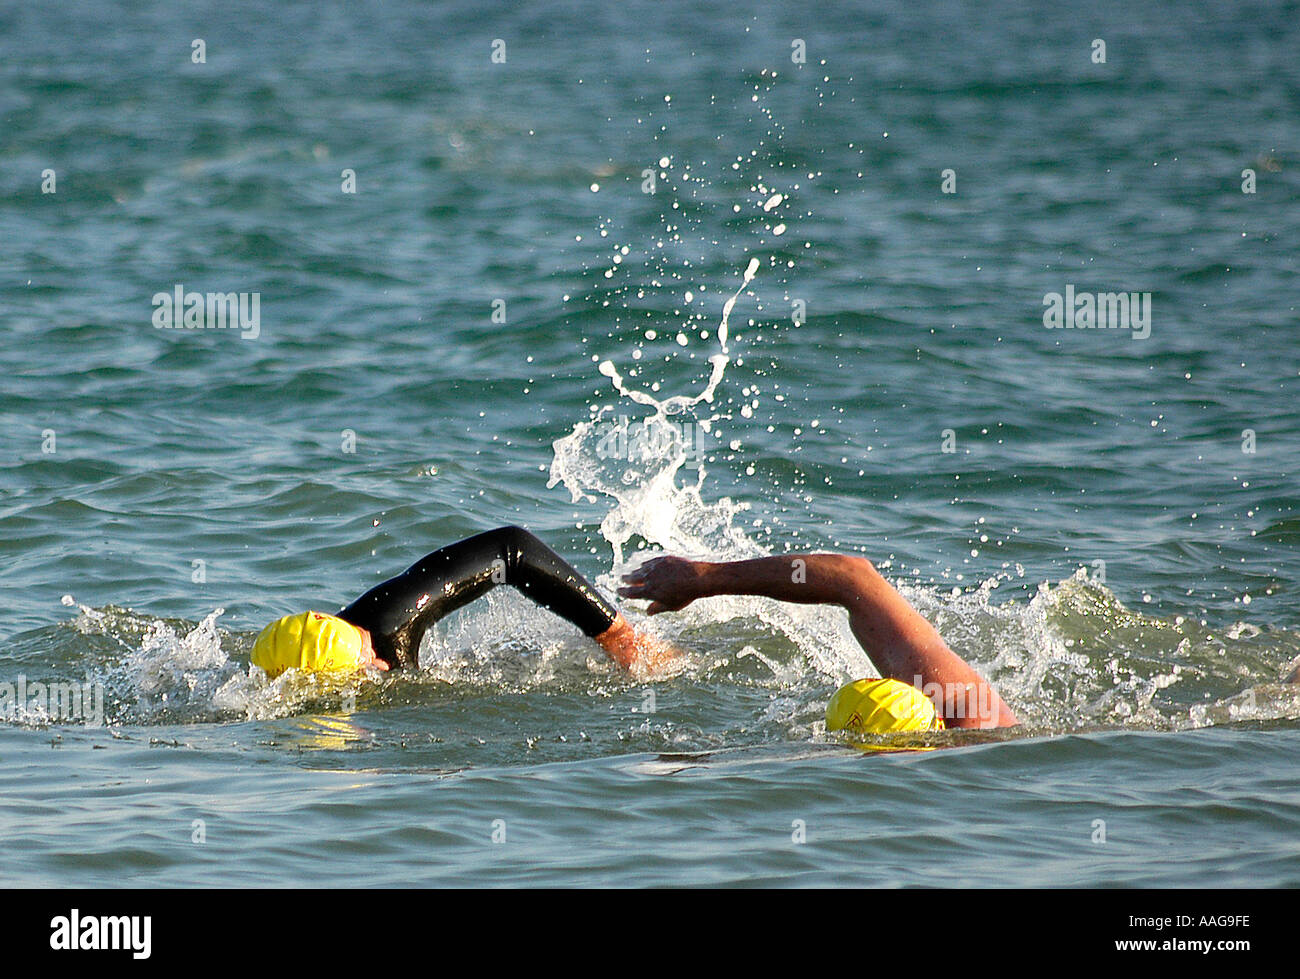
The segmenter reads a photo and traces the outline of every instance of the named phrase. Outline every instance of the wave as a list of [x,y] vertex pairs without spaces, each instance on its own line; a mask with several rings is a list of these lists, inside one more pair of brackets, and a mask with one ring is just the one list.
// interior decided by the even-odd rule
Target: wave
[[[505,589],[441,623],[425,642],[419,671],[351,679],[286,674],[271,681],[247,660],[256,633],[223,631],[218,608],[197,623],[151,617],[116,607],[84,607],[67,623],[33,630],[15,638],[0,677],[0,722],[41,728],[55,723],[92,726],[199,724],[352,713],[523,694],[600,696],[646,685],[622,674],[565,624]],[[1218,631],[1191,617],[1157,618],[1127,608],[1108,588],[1080,571],[1063,581],[1037,584],[1028,600],[993,601],[999,590],[1025,585],[1022,569],[959,592],[899,582],[900,589],[937,624],[949,643],[989,676],[1024,721],[1023,735],[1112,728],[1184,730],[1213,725],[1300,720],[1300,685],[1280,683],[1300,653],[1300,634],[1241,621]],[[675,616],[641,622],[688,650],[681,672],[671,682],[711,699],[731,688],[765,690],[772,700],[764,720],[783,737],[822,739],[821,708],[837,684],[875,673],[840,612],[746,597],[723,597],[700,601]],[[72,684],[101,691],[101,715],[59,716],[31,690]]]
[[[19,635],[6,658],[11,677],[0,674],[0,720],[16,724],[51,724],[52,712],[5,693],[5,683],[85,683],[105,693],[101,723],[149,725],[259,720],[324,711],[354,711],[516,693],[595,695],[636,685],[557,619],[504,589],[439,624],[426,642],[419,671],[346,681],[287,674],[271,682],[246,660],[254,635],[219,629],[220,608],[196,623],[143,616],[125,609],[81,607],[73,621]],[[1033,584],[1019,565],[969,588],[950,588],[898,580],[900,589],[960,653],[991,678],[1024,721],[1027,735],[1114,726],[1173,731],[1215,724],[1300,720],[1300,687],[1279,683],[1300,653],[1300,634],[1243,621],[1219,630],[1192,616],[1156,617],[1126,607],[1104,583],[1081,570],[1065,580]],[[605,507],[599,531],[609,551],[609,567],[596,583],[612,593],[623,573],[650,556],[666,552],[710,560],[733,560],[772,553],[772,540],[745,500],[710,496],[707,446],[723,443],[722,425],[739,421],[714,401],[731,361],[728,318],[762,267],[751,258],[713,336],[717,351],[701,359],[689,338],[681,354],[708,365],[708,377],[697,394],[663,395],[642,367],[625,373],[610,359],[597,366],[618,395],[554,442],[549,487],[565,486],[574,502]],[[675,682],[694,689],[705,702],[744,687],[766,691],[770,703],[750,737],[822,738],[821,708],[836,685],[876,673],[838,610],[782,604],[754,597],[728,596],[699,601],[680,613],[647,621],[633,608],[627,614],[689,651]],[[1284,522],[1272,530],[1281,537],[1292,533]]]

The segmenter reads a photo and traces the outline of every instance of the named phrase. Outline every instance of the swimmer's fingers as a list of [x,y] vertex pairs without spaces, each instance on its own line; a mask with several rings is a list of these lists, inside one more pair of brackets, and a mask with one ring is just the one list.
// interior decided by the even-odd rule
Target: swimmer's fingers
[[641,585],[623,586],[618,589],[618,596],[626,598],[632,598],[651,599],[650,604],[647,609],[647,614],[653,616],[668,611],[677,611],[690,603],[690,598],[674,601],[667,600],[668,596],[658,589],[649,584]]
[[651,559],[634,569],[624,574],[624,581],[634,583],[641,583],[647,581],[657,569],[670,562],[669,558],[660,556]]
[[618,594],[623,597],[638,598],[653,598],[657,590],[655,581],[652,576],[653,570],[648,563],[624,575],[624,584],[618,588]]
[[636,568],[624,574],[624,581],[632,584],[649,583],[669,584],[688,578],[693,562],[676,556],[663,555],[648,560]]
[[679,609],[689,602],[687,601],[671,602],[665,589],[652,583],[638,583],[619,587],[617,593],[621,598],[646,599],[651,601],[648,611],[652,615],[664,611],[671,611]]
[[647,612],[652,615],[667,611],[677,611],[691,603],[697,595],[692,585],[693,578],[692,561],[670,556],[662,556],[651,560],[624,576],[625,584],[618,589],[619,596],[626,598],[649,599],[651,604]]

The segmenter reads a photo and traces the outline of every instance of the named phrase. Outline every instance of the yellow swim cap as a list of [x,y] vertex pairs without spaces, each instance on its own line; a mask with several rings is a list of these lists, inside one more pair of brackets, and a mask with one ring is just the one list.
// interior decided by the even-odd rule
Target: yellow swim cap
[[252,662],[263,669],[271,679],[292,668],[307,672],[349,673],[360,669],[363,641],[360,631],[353,625],[335,616],[310,611],[281,618],[267,626],[258,636],[251,655]]
[[842,687],[831,697],[826,710],[827,731],[847,730],[854,733],[873,734],[942,730],[944,725],[931,700],[913,686],[893,679],[860,679]]

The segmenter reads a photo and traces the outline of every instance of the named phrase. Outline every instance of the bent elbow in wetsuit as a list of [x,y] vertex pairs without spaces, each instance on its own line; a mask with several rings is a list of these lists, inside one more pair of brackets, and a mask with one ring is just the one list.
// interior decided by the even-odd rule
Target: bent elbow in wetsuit
[[338,613],[339,617],[370,632],[375,655],[393,667],[417,667],[420,642],[429,626],[500,584],[510,584],[537,603],[574,624],[592,638],[611,628],[619,614],[580,574],[530,532],[516,526],[507,526],[471,537],[431,553],[399,575],[376,586]]

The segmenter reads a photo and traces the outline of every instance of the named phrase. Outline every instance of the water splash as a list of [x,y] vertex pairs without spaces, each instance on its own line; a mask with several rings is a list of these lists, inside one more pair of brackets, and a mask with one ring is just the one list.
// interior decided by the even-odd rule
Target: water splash
[[[363,684],[357,679],[305,676],[290,672],[272,681],[240,658],[251,646],[254,636],[224,632],[216,626],[225,609],[216,608],[197,623],[161,619],[114,607],[97,609],[77,603],[69,594],[62,603],[79,611],[75,619],[51,630],[56,655],[66,650],[70,655],[55,657],[80,668],[85,683],[102,692],[104,707],[102,722],[108,725],[194,723],[277,718],[315,709],[336,710],[355,701]],[[19,723],[53,719],[13,717]]]
[[[1300,635],[1241,621],[1219,632],[1192,618],[1159,619],[1126,608],[1110,590],[1081,571],[1062,582],[1033,585],[1020,566],[964,591],[899,582],[898,587],[961,654],[992,679],[1032,732],[1119,726],[1171,730],[1227,723],[1291,720],[1300,717],[1300,687],[1277,683],[1300,653]],[[290,673],[272,682],[244,663],[252,637],[219,630],[220,608],[195,624],[144,617],[117,608],[92,609],[63,597],[80,615],[56,637],[73,677],[86,671],[108,691],[108,722],[147,724],[277,718],[356,702],[380,706],[432,690],[454,688],[466,696],[485,693],[580,690],[591,696],[629,682],[553,617],[508,590],[488,596],[431,633],[419,673],[367,683],[327,681]],[[769,554],[738,522],[748,502],[708,498],[705,438],[730,419],[712,409],[732,359],[729,319],[761,266],[751,257],[736,291],[724,302],[708,379],[699,392],[662,396],[630,384],[610,359],[598,365],[620,398],[555,442],[548,487],[564,484],[573,500],[606,503],[600,529],[613,554],[612,568],[597,581],[609,593],[633,562],[664,552],[712,560],[733,560]],[[834,685],[876,672],[838,610],[784,604],[748,596],[723,596],[695,603],[679,613],[655,619],[655,626],[692,652],[684,682],[714,695],[731,688],[767,691],[766,708],[702,739],[821,738],[821,708]],[[1029,596],[997,603],[994,594],[1007,585]],[[13,714],[13,723],[45,723],[40,716]]]
[[[614,550],[616,571],[625,564],[625,547],[633,536],[680,553],[719,553],[740,557],[760,553],[734,525],[733,516],[740,508],[725,499],[706,505],[699,492],[705,478],[703,441],[710,436],[719,417],[716,413],[684,423],[675,420],[703,404],[711,404],[731,360],[728,348],[729,320],[737,301],[753,281],[761,264],[757,258],[750,258],[739,288],[725,302],[717,332],[720,352],[709,357],[710,378],[700,393],[657,398],[652,393],[630,387],[612,361],[604,360],[598,367],[623,399],[652,411],[639,419],[623,415],[609,419],[612,409],[601,409],[591,421],[578,422],[571,433],[553,443],[554,456],[547,485],[550,489],[563,482],[574,502],[595,502],[601,494],[616,501],[601,523],[601,532]],[[699,465],[695,486],[678,484],[678,476],[689,461]]]
[[[220,608],[196,623],[162,620],[115,608],[82,607],[73,621],[32,632],[11,650],[19,661],[55,663],[32,680],[95,684],[104,688],[104,724],[112,727],[264,720],[321,712],[341,718],[359,710],[438,700],[446,690],[456,697],[579,693],[583,699],[615,697],[630,683],[591,646],[551,616],[506,588],[441,624],[418,673],[343,681],[288,673],[272,682],[244,661],[254,636],[219,629]],[[1119,727],[1173,731],[1233,723],[1270,723],[1300,719],[1300,685],[1279,683],[1300,653],[1300,634],[1239,622],[1217,631],[1192,618],[1158,619],[1127,608],[1103,585],[1080,572],[1060,582],[1030,586],[1028,598],[994,602],[998,589],[1025,584],[1021,568],[960,594],[901,582],[899,587],[959,652],[988,674],[1033,733]],[[718,730],[681,742],[697,748],[753,741],[822,739],[821,710],[835,684],[875,673],[839,612],[745,597],[721,597],[695,603],[680,613],[654,620],[691,650],[691,662],[681,682],[713,700],[740,691],[765,691],[766,706],[751,716],[742,713]],[[47,716],[41,709],[4,709],[0,721],[25,727],[78,722]],[[19,679],[10,672],[0,684]]]
[[[1083,571],[1059,583],[1040,583],[1027,600],[994,602],[995,591],[1006,584],[1025,587],[1023,567],[964,591],[900,582],[897,587],[936,625],[952,646],[993,681],[1031,730],[1055,731],[1107,726],[1180,729],[1230,721],[1300,718],[1300,688],[1275,689],[1286,663],[1300,654],[1300,635],[1240,623],[1218,636],[1192,618],[1160,619],[1128,610],[1104,584],[1089,579]],[[751,258],[740,288],[724,303],[710,380],[700,393],[663,397],[629,386],[611,360],[598,365],[620,397],[619,406],[602,408],[555,443],[548,487],[564,484],[574,502],[607,502],[599,529],[613,552],[613,569],[597,581],[612,592],[626,570],[643,559],[663,552],[719,562],[761,556],[770,552],[746,534],[735,518],[749,506],[726,497],[708,500],[703,459],[693,480],[684,477],[692,449],[683,418],[712,403],[730,362],[728,320],[759,266]],[[696,602],[681,612],[655,620],[655,626],[697,653],[695,677],[710,684],[736,678],[738,671],[773,690],[773,711],[815,736],[820,705],[833,685],[877,673],[839,612],[745,596],[723,596]],[[722,418],[712,414],[694,419],[707,432]],[[633,439],[636,428],[655,437]]]

